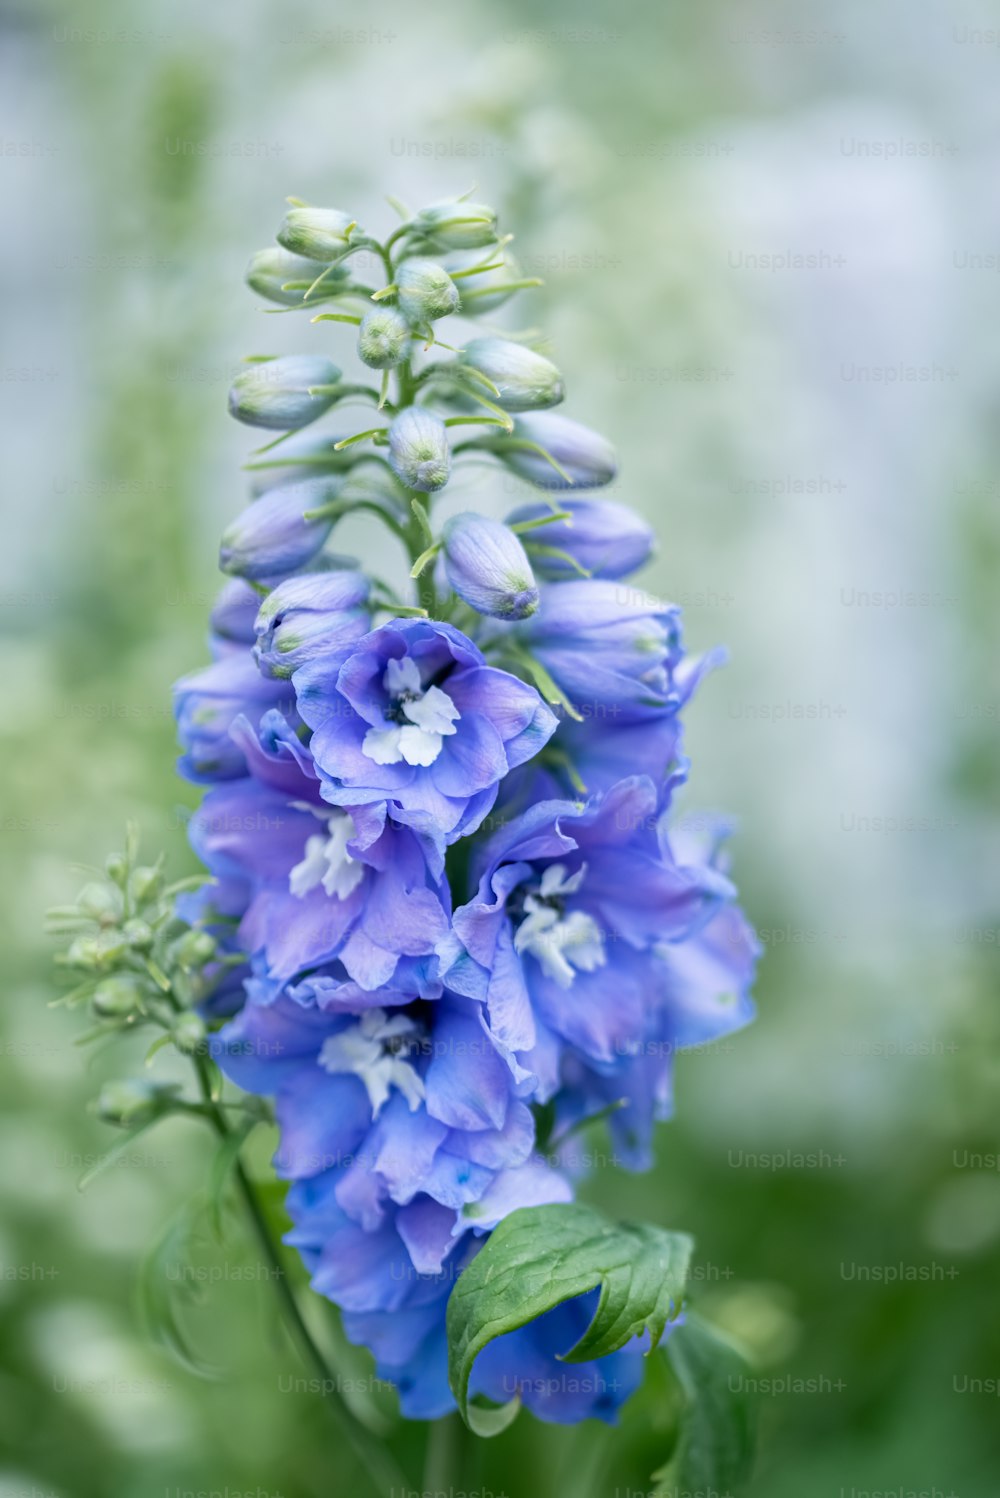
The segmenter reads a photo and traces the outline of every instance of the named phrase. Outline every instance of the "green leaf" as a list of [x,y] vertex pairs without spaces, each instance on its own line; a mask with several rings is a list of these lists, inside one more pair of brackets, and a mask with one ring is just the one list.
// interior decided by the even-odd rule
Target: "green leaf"
[[207,1206],[209,1221],[217,1241],[222,1242],[224,1234],[223,1219],[224,1193],[230,1175],[237,1163],[243,1145],[261,1120],[253,1117],[222,1138],[213,1158],[206,1190]]
[[600,1287],[600,1301],[589,1329],[564,1358],[571,1363],[602,1357],[625,1345],[631,1338],[648,1330],[651,1350],[659,1342],[668,1321],[680,1311],[692,1245],[689,1237],[644,1224],[614,1224],[590,1207],[575,1203],[519,1209],[503,1220],[458,1281],[448,1303],[449,1381],[464,1420],[478,1435],[494,1434],[515,1416],[520,1401],[487,1410],[468,1399],[469,1380],[476,1357],[493,1340],[523,1326],[558,1305]]
[[175,1290],[169,1271],[186,1265],[190,1257],[190,1244],[194,1229],[194,1216],[200,1204],[195,1202],[185,1204],[179,1213],[171,1219],[140,1265],[137,1289],[140,1315],[150,1337],[165,1348],[178,1363],[190,1372],[202,1378],[213,1380],[219,1377],[218,1371],[205,1362],[193,1349],[178,1319],[176,1301],[182,1296],[193,1299],[193,1287],[189,1281],[181,1281]]
[[652,1482],[672,1489],[736,1494],[752,1472],[755,1444],[755,1409],[746,1390],[746,1361],[732,1342],[697,1316],[689,1315],[684,1325],[674,1331],[666,1345],[666,1357],[680,1385],[686,1404],[677,1444],[668,1462],[653,1475]]
[[163,1114],[158,1114],[130,1129],[112,1144],[80,1178],[77,1184],[78,1190],[82,1192],[121,1157],[128,1152],[137,1139],[162,1118]]

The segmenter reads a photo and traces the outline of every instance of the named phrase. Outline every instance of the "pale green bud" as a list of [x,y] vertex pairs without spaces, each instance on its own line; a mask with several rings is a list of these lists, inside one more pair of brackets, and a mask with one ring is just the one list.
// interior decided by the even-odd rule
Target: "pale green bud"
[[102,981],[93,995],[92,1002],[95,1012],[103,1018],[123,1018],[134,1012],[141,1005],[142,989],[139,983],[133,978],[114,976]]
[[486,246],[496,241],[497,215],[493,209],[485,205],[462,202],[448,201],[430,205],[419,212],[413,222],[417,231],[444,249],[473,249]]
[[[506,303],[516,292],[516,284],[524,278],[523,269],[509,249],[497,246],[494,253],[483,249],[451,251],[441,259],[445,269],[453,276],[458,272],[476,271],[471,275],[462,275],[457,282],[461,299],[461,310],[472,317],[493,311]],[[477,270],[482,265],[494,267],[486,270]]]
[[278,430],[291,430],[306,426],[327,411],[336,398],[328,389],[310,395],[310,390],[334,385],[340,378],[340,369],[325,357],[310,355],[294,355],[257,362],[237,376],[229,392],[229,411],[236,419],[247,424]]
[[[270,247],[259,251],[251,258],[245,274],[245,281],[257,294],[270,301],[286,306],[303,305],[305,292],[312,286],[320,272],[315,260],[296,255],[280,247]],[[339,267],[327,274],[310,299],[310,303],[339,294],[350,279],[350,270]]]
[[108,1082],[101,1088],[96,1107],[97,1114],[105,1121],[127,1127],[148,1121],[168,1111],[179,1090],[177,1083],[161,1083],[131,1078]]
[[217,940],[208,932],[192,928],[183,935],[174,946],[174,956],[181,967],[189,970],[201,968],[217,954]]
[[206,1033],[206,1027],[199,1015],[193,1011],[188,1011],[178,1017],[173,1026],[171,1034],[174,1042],[178,1049],[188,1055],[198,1052],[204,1044]]
[[486,337],[471,341],[462,353],[461,362],[479,371],[495,386],[499,404],[508,411],[519,412],[549,408],[561,402],[565,396],[561,373],[550,360],[518,343],[498,337]]
[[134,918],[126,922],[123,928],[123,936],[130,947],[137,951],[147,951],[153,946],[154,934],[148,923],[142,920]]
[[130,882],[130,891],[137,904],[145,904],[156,896],[162,884],[162,872],[157,866],[139,866],[132,871]]
[[382,369],[394,367],[404,360],[407,354],[412,332],[410,325],[402,314],[394,308],[380,306],[369,311],[361,322],[358,339],[358,353],[362,361],[371,368]]
[[443,267],[433,260],[418,257],[402,261],[396,273],[397,301],[399,309],[412,324],[421,326],[455,312],[460,305],[460,295],[457,287]]
[[285,214],[276,236],[279,244],[293,254],[302,256],[313,262],[328,263],[339,258],[347,248],[351,231],[357,227],[355,220],[339,210],[310,207],[293,207]]

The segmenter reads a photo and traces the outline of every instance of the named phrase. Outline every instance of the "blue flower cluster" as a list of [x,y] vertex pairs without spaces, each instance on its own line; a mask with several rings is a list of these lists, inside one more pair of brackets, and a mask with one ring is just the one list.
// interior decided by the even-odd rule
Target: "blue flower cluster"
[[[573,1141],[582,1122],[605,1113],[617,1158],[635,1169],[649,1165],[653,1122],[669,1115],[672,1055],[747,1023],[757,942],[736,905],[721,850],[725,829],[671,830],[671,799],[687,774],[678,715],[713,658],[691,660],[682,650],[678,612],[624,581],[651,556],[653,534],[632,510],[582,495],[615,477],[615,455],[604,438],[548,409],[563,399],[563,380],[551,361],[516,339],[473,338],[452,361],[434,361],[436,320],[496,308],[523,283],[490,209],[461,202],[422,209],[380,245],[345,214],[296,204],[247,274],[253,289],[286,308],[338,304],[337,320],[357,324],[361,363],[384,374],[380,388],[346,384],[327,358],[282,358],[251,364],[230,395],[236,418],[283,433],[250,505],[224,535],[221,566],[230,574],[212,614],[212,665],[177,684],[182,774],[209,787],[191,825],[192,843],[214,879],[189,905],[232,955],[207,1009],[225,1022],[212,1039],[218,1065],[242,1089],[273,1097],[281,1136],[274,1166],[287,1182],[291,1234],[318,1291],[338,1304],[348,1337],[370,1348],[410,1418],[436,1418],[454,1407],[446,1372],[445,1306],[456,1279],[500,1220],[517,1208],[570,1200],[580,1168]],[[559,1363],[593,1315],[593,1295],[574,1300],[487,1348],[474,1367],[472,1392],[500,1402],[521,1396],[543,1420],[610,1419],[641,1378],[640,1343],[590,1364]],[[420,603],[408,603],[326,548],[339,519],[361,508],[377,514],[409,553]],[[549,494],[499,522],[464,511],[434,530],[430,497],[485,456]],[[295,435],[332,408],[369,398],[384,424],[352,435]],[[349,260],[361,248],[382,258],[388,283],[374,291],[352,279]]]

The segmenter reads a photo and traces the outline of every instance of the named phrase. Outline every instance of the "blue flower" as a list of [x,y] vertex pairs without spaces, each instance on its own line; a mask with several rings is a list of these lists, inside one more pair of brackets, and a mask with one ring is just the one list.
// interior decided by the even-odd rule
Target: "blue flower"
[[501,779],[538,752],[556,729],[558,721],[533,688],[508,673],[487,666],[481,651],[457,629],[440,621],[398,618],[370,633],[347,653],[317,658],[296,672],[293,680],[302,717],[313,730],[311,750],[323,780],[322,795],[335,806],[381,805],[394,820],[416,828],[443,846],[476,829],[494,804]]
[[605,438],[584,425],[559,413],[543,411],[525,413],[516,417],[512,442],[500,437],[491,444],[506,466],[519,476],[545,490],[589,489],[601,487],[611,482],[617,474],[617,461],[613,447]]
[[268,713],[275,712],[284,723],[286,714],[295,717],[295,697],[289,683],[262,677],[249,651],[243,648],[230,649],[209,666],[178,681],[174,688],[174,707],[179,738],[183,751],[178,767],[182,776],[197,783],[238,778],[246,774],[245,748],[232,737],[233,726],[242,717],[256,729]]
[[582,717],[624,722],[657,714],[676,706],[677,699],[670,672],[681,657],[679,610],[625,584],[601,580],[576,580],[543,586],[538,612],[515,628],[516,636],[539,659]]
[[[636,1047],[663,1030],[684,1045],[713,1025],[715,1035],[746,1020],[746,1009],[712,988],[706,965],[676,956],[709,927],[732,903],[734,888],[712,859],[680,862],[674,852],[656,784],[642,776],[629,778],[585,803],[558,801],[535,805],[494,834],[481,854],[479,886],[473,898],[454,912],[451,932],[439,945],[445,985],[484,1003],[489,1028],[520,1082],[528,1079],[538,1099],[553,1098],[568,1080],[567,1064],[613,1078],[614,1098],[628,1094],[621,1082],[636,1058]],[[640,1096],[641,1127],[631,1129],[637,1140],[644,1139],[661,1099]],[[738,966],[746,939],[724,927],[734,943],[731,959]],[[748,974],[741,969],[731,986],[745,994]],[[694,980],[694,995],[684,985]]]
[[192,819],[190,833],[194,849],[216,876],[245,881],[250,895],[239,928],[240,945],[253,958],[262,994],[273,994],[282,984],[309,969],[337,960],[354,982],[369,991],[391,982],[405,959],[431,959],[437,942],[447,933],[450,900],[440,863],[433,870],[434,854],[409,828],[397,826],[376,809],[342,810],[320,799],[318,785],[283,746],[273,755],[274,786],[248,777],[211,790]]
[[[647,522],[630,507],[609,501],[567,498],[561,500],[561,507],[570,517],[564,520],[550,520],[531,537],[542,549],[532,548],[533,564],[539,576],[553,580],[567,580],[580,575],[580,569],[594,577],[617,579],[636,571],[648,561],[655,548],[655,534]],[[552,512],[546,504],[536,503],[519,507],[508,518],[508,524],[546,519]]]
[[294,576],[275,587],[259,607],[254,626],[256,637],[255,657],[259,667],[267,676],[290,677],[295,669],[316,655],[360,639],[370,629],[370,616],[366,607],[371,585],[365,575],[355,570],[344,570]]

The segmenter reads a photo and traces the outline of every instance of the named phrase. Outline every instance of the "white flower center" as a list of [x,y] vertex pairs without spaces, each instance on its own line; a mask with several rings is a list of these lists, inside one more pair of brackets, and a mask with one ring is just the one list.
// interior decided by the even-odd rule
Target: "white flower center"
[[353,858],[346,846],[356,831],[352,816],[340,810],[329,812],[307,805],[292,803],[300,809],[309,810],[326,824],[326,833],[313,835],[307,839],[302,860],[291,869],[289,876],[290,892],[301,899],[319,884],[331,898],[345,899],[353,892],[364,877],[365,867]]
[[565,865],[553,864],[544,869],[538,888],[527,894],[524,900],[524,916],[514,936],[515,950],[520,954],[528,951],[537,959],[545,974],[563,988],[570,988],[577,971],[592,972],[606,964],[606,956],[602,931],[593,917],[580,910],[564,913],[565,898],[579,891],[586,873],[586,864],[582,864],[576,874],[568,877]]
[[398,660],[390,658],[383,678],[383,685],[390,698],[390,705],[385,715],[386,727],[368,729],[362,744],[362,752],[377,764],[389,765],[403,761],[409,765],[426,767],[434,763],[441,752],[444,737],[455,733],[460,714],[447,694],[435,685],[423,689],[418,666],[410,656]]
[[425,1095],[424,1082],[405,1056],[420,1034],[419,1026],[405,1015],[396,1014],[389,1018],[385,1010],[376,1008],[365,1012],[358,1023],[326,1039],[320,1051],[319,1064],[331,1074],[351,1073],[358,1076],[366,1087],[373,1111],[373,1117],[377,1118],[394,1086],[403,1094],[411,1112],[416,1111]]

